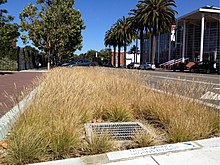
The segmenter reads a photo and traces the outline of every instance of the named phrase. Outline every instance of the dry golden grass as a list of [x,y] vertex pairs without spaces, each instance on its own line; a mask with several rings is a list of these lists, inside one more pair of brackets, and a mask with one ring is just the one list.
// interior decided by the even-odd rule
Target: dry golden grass
[[85,150],[86,154],[92,155],[97,154],[99,154],[107,152],[114,151],[116,147],[115,147],[116,145],[113,140],[112,141],[107,132],[102,132],[104,133],[100,133],[102,134],[98,136],[94,135],[91,139],[87,139],[86,142],[87,142],[85,146]]
[[[175,95],[179,93],[183,93],[187,91],[188,95],[194,95],[198,88],[191,86],[192,88],[186,87],[188,90],[181,88],[181,82],[176,84],[162,83],[161,87],[168,93],[162,93],[151,90],[146,84],[146,79],[150,78],[149,76],[143,77],[139,71],[105,68],[89,68],[77,67],[75,68],[57,68],[44,75],[41,86],[31,105],[19,119],[16,124],[9,137],[9,144],[7,160],[9,164],[12,162],[17,162],[17,164],[27,163],[52,159],[60,159],[76,155],[83,154],[83,151],[94,153],[99,153],[107,151],[111,148],[107,140],[99,139],[95,140],[101,144],[94,142],[90,143],[86,143],[83,127],[84,123],[91,122],[95,119],[101,119],[101,121],[127,121],[142,120],[147,121],[154,126],[149,129],[151,133],[149,133],[137,138],[135,145],[142,146],[164,143],[165,141],[174,142],[207,138],[219,133],[219,116],[216,111],[208,107],[199,104],[192,100],[186,100]],[[157,127],[167,134],[167,139],[159,140],[162,135],[153,129]],[[148,141],[144,138],[148,136]],[[30,146],[32,151],[30,154]]]

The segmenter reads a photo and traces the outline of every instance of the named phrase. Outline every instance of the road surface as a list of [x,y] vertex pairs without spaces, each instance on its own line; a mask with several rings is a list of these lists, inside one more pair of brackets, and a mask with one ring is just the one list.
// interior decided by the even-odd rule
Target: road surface
[[176,90],[175,92],[178,94],[191,98],[197,99],[203,102],[209,103],[217,106],[220,107],[220,75],[214,74],[202,74],[183,72],[161,71],[152,71],[140,70],[140,74],[144,77],[145,77],[146,81],[152,88],[163,91],[166,91],[172,88],[177,88],[171,90]]

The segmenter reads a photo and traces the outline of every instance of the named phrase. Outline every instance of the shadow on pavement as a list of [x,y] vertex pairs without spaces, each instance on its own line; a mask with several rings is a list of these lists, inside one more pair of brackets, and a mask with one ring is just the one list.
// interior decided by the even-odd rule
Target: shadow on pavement
[[0,71],[0,75],[11,74],[15,74],[12,72],[4,72]]

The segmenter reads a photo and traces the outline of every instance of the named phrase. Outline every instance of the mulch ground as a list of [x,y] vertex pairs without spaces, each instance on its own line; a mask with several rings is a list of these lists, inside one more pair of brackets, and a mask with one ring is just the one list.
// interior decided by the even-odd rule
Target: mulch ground
[[38,77],[42,75],[44,73],[36,72],[0,72],[0,117],[1,117],[11,109],[11,108],[16,105],[14,103],[10,97],[16,97],[23,91],[27,88],[32,88],[37,85],[33,83],[37,78]]

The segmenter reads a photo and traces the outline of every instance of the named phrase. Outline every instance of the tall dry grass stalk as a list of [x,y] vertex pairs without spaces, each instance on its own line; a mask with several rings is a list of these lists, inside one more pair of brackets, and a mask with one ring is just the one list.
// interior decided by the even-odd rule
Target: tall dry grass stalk
[[116,147],[115,148],[116,144],[114,142],[109,136],[107,132],[102,132],[99,136],[95,135],[90,139],[86,139],[87,143],[85,146],[85,149],[86,153],[90,155],[99,154],[107,152],[114,151]]
[[[38,161],[43,161],[49,159],[57,159],[69,157],[75,154],[80,153],[84,150],[88,150],[92,153],[98,153],[106,151],[110,144],[102,144],[107,140],[101,140],[100,145],[94,145],[96,142],[85,144],[85,133],[83,129],[83,124],[87,122],[91,122],[95,119],[101,119],[105,121],[124,121],[145,120],[149,121],[153,126],[157,126],[167,132],[168,139],[164,140],[173,142],[206,138],[211,136],[219,132],[219,117],[216,111],[192,101],[185,100],[176,96],[176,90],[174,83],[171,88],[166,88],[172,85],[167,83],[161,85],[170,94],[159,93],[146,86],[146,80],[151,78],[148,76],[143,77],[139,71],[135,71],[106,68],[85,68],[78,67],[74,68],[57,68],[49,72],[42,77],[42,82],[41,87],[34,99],[31,105],[19,119],[16,124],[9,137],[8,162],[13,162],[24,163]],[[145,141],[141,136],[138,145],[148,145],[157,144],[157,141],[152,141],[156,135],[152,136],[148,136],[150,141]],[[190,95],[197,91],[199,88],[193,88]],[[30,150],[31,145],[31,155],[25,156]],[[102,146],[102,150],[97,149],[97,146]],[[176,84],[177,88],[181,84]],[[158,132],[157,136],[161,136]]]

